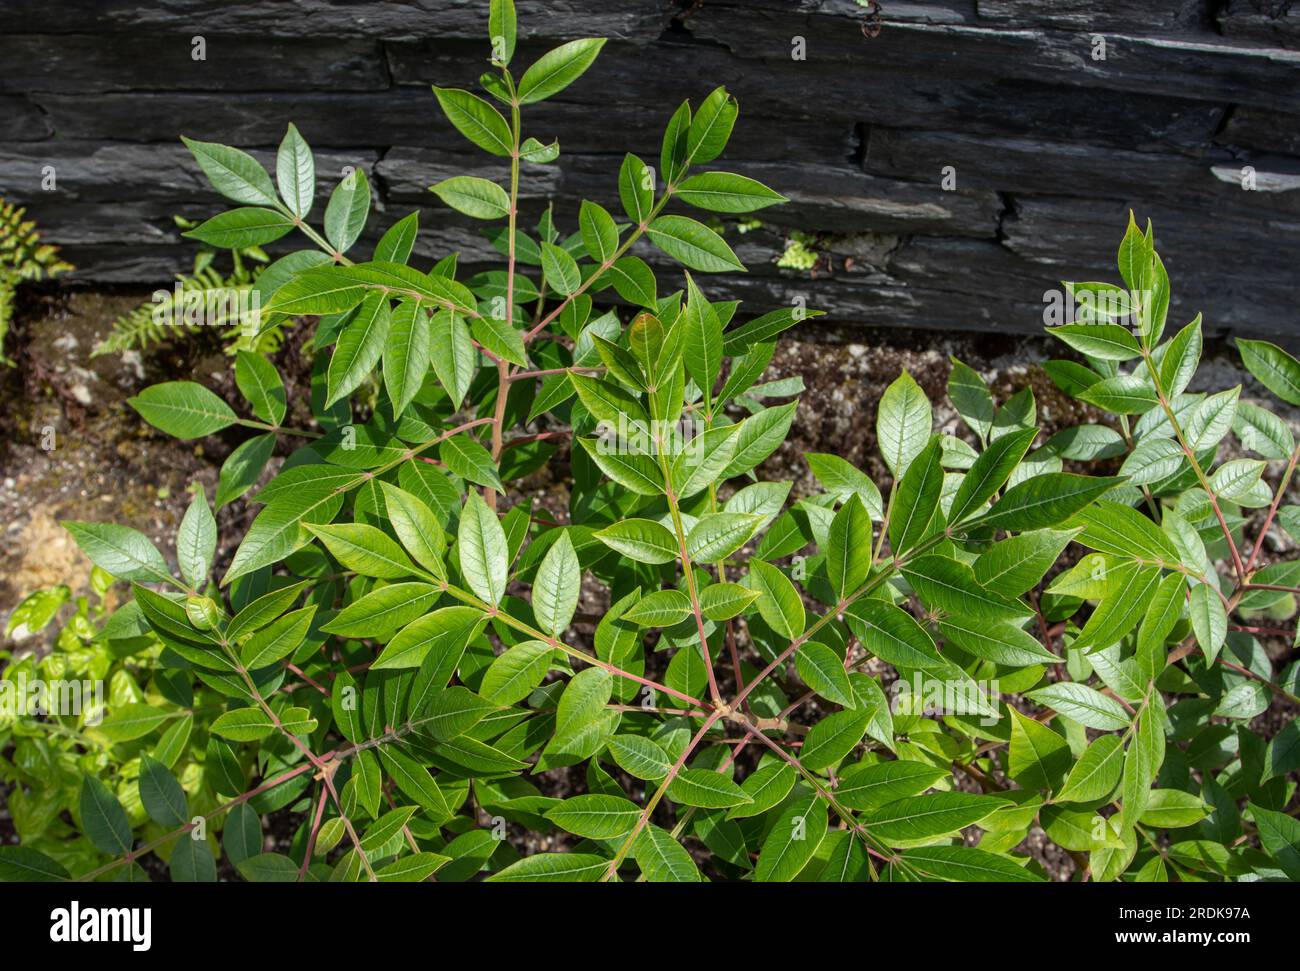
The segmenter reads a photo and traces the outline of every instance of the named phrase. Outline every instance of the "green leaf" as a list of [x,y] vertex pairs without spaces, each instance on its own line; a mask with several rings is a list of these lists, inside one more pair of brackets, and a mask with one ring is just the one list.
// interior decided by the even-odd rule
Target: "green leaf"
[[1011,715],[1007,771],[1013,780],[1025,789],[1052,789],[1059,783],[1071,765],[1072,757],[1067,741],[1045,725],[1023,715],[1013,707],[1008,707]]
[[1046,649],[1036,638],[1021,628],[1009,623],[953,615],[940,623],[939,629],[944,638],[968,653],[996,664],[1015,667],[1047,663],[1061,663],[1062,659]]
[[540,764],[543,768],[558,764],[570,764],[592,756],[604,746],[607,725],[605,708],[613,694],[613,677],[601,668],[592,667],[583,670],[570,679],[561,696],[557,708],[554,734],[544,750]]
[[499,185],[486,179],[470,176],[454,176],[431,187],[431,191],[453,209],[477,219],[490,220],[502,218],[509,214],[510,206],[509,196]]
[[561,636],[568,627],[577,608],[581,584],[582,573],[574,547],[567,531],[561,531],[559,539],[552,543],[541,563],[532,586],[532,604],[535,617],[544,631],[556,637]]
[[1147,377],[1139,374],[1115,376],[1098,381],[1076,395],[1080,400],[1106,411],[1121,415],[1143,414],[1158,405],[1157,393]]
[[489,487],[504,495],[505,488],[500,479],[496,465],[487,449],[476,441],[465,432],[443,440],[439,446],[439,457],[451,472],[476,484]]
[[472,590],[492,607],[498,605],[505,592],[509,558],[504,532],[496,515],[477,494],[471,491],[463,508],[458,533],[458,546],[461,568]]
[[357,168],[344,177],[332,193],[328,202],[324,218],[324,230],[327,238],[340,254],[346,252],[360,236],[365,227],[370,207],[370,187],[364,171]]
[[891,546],[896,556],[904,554],[925,539],[932,531],[931,527],[938,513],[944,478],[942,459],[941,439],[934,435],[926,447],[911,460],[896,487],[888,532]]
[[1300,822],[1285,814],[1260,807],[1252,802],[1249,807],[1264,848],[1291,880],[1300,880]]
[[951,666],[939,654],[931,637],[910,614],[893,604],[873,598],[862,598],[845,607],[845,617],[850,629],[867,648],[878,657],[897,668],[924,671],[949,672]]
[[439,786],[426,768],[406,753],[391,746],[379,746],[375,750],[385,771],[400,792],[423,808],[430,811],[440,820],[450,818],[452,813]]
[[394,223],[384,234],[376,245],[373,258],[377,262],[404,264],[410,259],[418,233],[419,212],[411,213]]
[[1093,802],[1104,798],[1113,792],[1120,779],[1124,756],[1121,737],[1113,735],[1103,735],[1094,740],[1072,768],[1057,797],[1058,801],[1073,802]]
[[800,646],[795,656],[796,667],[800,677],[808,687],[827,700],[848,708],[856,708],[856,700],[842,660],[834,650],[818,641],[810,640]]
[[1074,539],[1081,544],[1097,551],[1135,559],[1156,560],[1172,565],[1179,564],[1180,557],[1166,534],[1142,513],[1130,506],[1105,500],[1100,500],[1075,515],[1073,525],[1082,525],[1084,530]]
[[347,569],[366,576],[388,579],[394,579],[416,575],[419,571],[398,545],[386,534],[375,527],[359,523],[307,526],[311,533],[320,539],[333,556]]
[[440,589],[429,583],[415,582],[400,582],[380,587],[352,602],[320,628],[326,632],[348,637],[374,638],[381,639],[423,615],[439,597]]
[[388,298],[382,293],[372,293],[364,299],[356,313],[350,317],[339,336],[328,366],[326,399],[324,407],[328,408],[354,391],[371,373],[383,354],[392,323]]
[[1127,328],[1117,324],[1099,323],[1076,323],[1046,328],[1048,332],[1081,353],[1099,360],[1124,361],[1141,355],[1141,348],[1136,338]]
[[1040,705],[1050,708],[1087,727],[1102,731],[1115,731],[1127,728],[1130,720],[1122,704],[1086,685],[1070,682],[1059,682],[1025,693],[1028,697]]
[[668,786],[667,795],[669,799],[681,805],[710,809],[725,809],[748,803],[753,800],[739,786],[724,775],[711,769],[687,768],[680,771]]
[[706,618],[715,622],[727,620],[735,617],[747,608],[759,596],[759,592],[734,583],[722,582],[711,584],[699,592],[701,611]]
[[1043,882],[1041,878],[1006,857],[968,846],[928,846],[909,849],[904,858],[908,868],[933,879],[957,882]]
[[849,809],[862,811],[869,810],[924,791],[949,774],[945,769],[919,762],[901,760],[876,763],[862,763],[844,768],[840,773],[840,783],[835,792],[837,802]]
[[520,859],[487,878],[488,882],[522,882],[526,883],[543,882],[598,882],[607,870],[611,861],[597,855],[586,853],[567,853],[537,853]]
[[784,761],[776,761],[760,767],[747,777],[740,787],[752,801],[732,808],[726,814],[727,819],[747,818],[760,815],[781,804],[795,785],[797,774],[793,767]]
[[700,882],[702,878],[690,853],[666,831],[648,822],[638,835],[632,849],[632,853],[647,882]]
[[248,205],[276,207],[278,201],[275,188],[266,170],[251,156],[240,150],[219,144],[199,141],[182,136],[182,141],[191,152],[215,189],[230,200]]
[[692,120],[686,136],[686,155],[692,163],[703,163],[712,161],[720,155],[728,141],[738,113],[738,107],[734,98],[722,87],[717,87],[704,99]]
[[379,657],[371,666],[371,670],[420,667],[433,661],[450,676],[470,640],[476,635],[485,616],[477,607],[458,605],[439,609],[430,614],[419,616],[407,623],[388,643]]
[[512,59],[516,43],[516,14],[513,0],[491,0],[489,10],[489,37],[492,43],[494,62],[506,67]]
[[715,232],[696,220],[681,215],[668,215],[655,218],[646,229],[646,235],[653,243],[671,257],[691,269],[707,272],[745,271],[745,268],[725,241]]
[[588,69],[598,55],[605,42],[605,38],[583,38],[563,44],[546,53],[526,70],[518,85],[517,92],[519,104],[524,105],[534,103],[550,97],[568,87]]
[[544,814],[547,819],[565,831],[589,839],[613,839],[625,836],[632,831],[640,815],[640,809],[627,799],[605,794],[591,794],[570,797]]
[[720,512],[703,515],[690,530],[685,537],[687,554],[693,561],[700,563],[713,563],[721,561],[737,551],[751,538],[762,523],[761,517],[745,513]]
[[805,628],[805,612],[803,603],[795,586],[781,570],[761,560],[751,558],[745,585],[758,593],[756,604],[764,621],[779,634],[788,639],[792,639],[802,634]]
[[511,705],[526,698],[544,679],[549,669],[554,650],[543,641],[531,640],[510,647],[493,661],[480,684],[479,692],[483,697],[497,705]]
[[672,761],[658,744],[651,739],[636,735],[619,734],[610,737],[607,744],[611,755],[620,768],[636,778],[647,781],[659,781],[667,776],[672,767]]
[[896,480],[900,480],[914,459],[924,450],[931,437],[932,411],[928,398],[909,373],[905,369],[896,380],[889,385],[880,400],[876,424],[878,446],[889,470]]
[[184,237],[198,240],[220,249],[240,249],[257,246],[272,242],[284,236],[294,228],[294,223],[283,214],[275,210],[256,207],[244,207],[219,214],[207,220],[195,228],[181,233]]
[[857,493],[852,493],[832,521],[826,543],[827,569],[832,588],[841,601],[865,582],[871,561],[872,549],[871,523],[868,513]]
[[316,610],[315,604],[285,615],[252,635],[241,649],[241,661],[246,669],[252,671],[271,665],[290,655],[300,647],[306,638]]
[[623,620],[641,627],[669,627],[681,622],[693,611],[689,597],[684,593],[676,589],[655,591],[645,596],[623,615]]
[[828,830],[828,818],[827,811],[817,795],[811,794],[796,799],[786,806],[773,824],[762,844],[754,872],[754,880],[758,882],[792,882],[815,855]]
[[705,395],[706,409],[712,409],[712,391],[720,373],[722,358],[723,328],[715,310],[704,297],[688,272],[687,277],[687,304],[684,315],[685,335],[683,358],[688,374]]
[[287,405],[285,387],[274,366],[262,356],[245,351],[239,351],[236,358],[235,375],[237,384],[241,392],[248,401],[255,415],[273,425],[279,425],[285,416]]
[[513,140],[508,123],[491,103],[465,90],[433,86],[433,91],[444,113],[459,132],[476,145],[494,155],[506,157],[513,152]]
[[224,401],[211,391],[199,384],[187,381],[176,381],[152,385],[127,401],[147,422],[165,433],[182,440],[188,440],[212,434],[236,423],[236,415]]
[[145,737],[169,720],[168,713],[150,705],[142,703],[132,703],[115,707],[111,714],[98,726],[101,733],[114,742],[125,742]]
[[462,317],[445,311],[435,315],[431,323],[431,357],[433,368],[440,382],[457,408],[462,404],[477,367],[477,353],[472,342],[470,330]]
[[1167,398],[1173,399],[1182,394],[1194,375],[1199,364],[1203,345],[1200,314],[1180,331],[1164,350],[1158,369],[1159,383]]
[[940,792],[904,798],[887,804],[867,814],[862,823],[872,835],[894,846],[930,839],[959,831],[984,820],[1004,804],[1001,800],[988,796],[957,792]]
[[747,213],[772,205],[787,202],[786,198],[759,182],[744,176],[722,172],[704,172],[686,179],[677,188],[677,196],[684,202],[709,211],[729,213]]
[[148,538],[134,529],[116,524],[66,521],[61,524],[71,533],[78,546],[95,565],[117,578],[141,582],[172,582],[167,565],[161,554]]
[[430,367],[432,334],[426,313],[417,301],[402,301],[390,315],[390,330],[383,351],[383,370],[385,387],[392,402],[394,417],[400,418],[419,391]]
[[585,200],[581,204],[579,214],[579,225],[584,248],[589,256],[598,263],[611,262],[619,242],[619,234],[616,224],[608,211],[598,204]]
[[226,585],[238,577],[279,561],[310,541],[312,535],[303,527],[303,523],[328,523],[343,506],[344,496],[326,483],[301,487],[269,503],[254,520],[236,552],[234,559],[221,584]]
[[288,857],[277,853],[262,853],[239,862],[236,868],[243,877],[250,882],[271,883],[297,883],[299,874],[299,865]]
[[1116,643],[1138,625],[1152,600],[1160,583],[1160,568],[1152,566],[1138,566],[1132,562],[1124,562],[1109,571],[1107,579],[1108,592],[1088,619],[1083,629],[1072,645],[1073,649],[1091,652],[1104,649]]
[[948,521],[953,524],[959,523],[980,509],[1006,482],[1023,458],[1038,432],[1037,427],[1003,435],[992,441],[971,466],[963,477],[952,502],[948,515]]
[[977,583],[972,569],[964,563],[946,556],[927,554],[911,561],[902,571],[908,582],[927,606],[941,610],[946,614],[960,616],[986,622],[1018,623],[1031,615],[1030,609],[1019,602],[985,590]]
[[471,324],[471,331],[474,337],[487,351],[511,363],[523,366],[527,365],[527,353],[521,335],[507,319],[491,316],[482,316],[474,319]]
[[647,264],[637,256],[624,256],[617,260],[605,273],[605,278],[609,279],[620,297],[638,306],[654,308],[656,304],[656,281],[653,273]]
[[620,554],[638,562],[656,565],[675,561],[680,554],[676,538],[666,527],[655,521],[634,518],[612,524],[594,534],[597,539]]
[[1055,526],[1065,521],[1103,494],[1121,484],[1125,479],[1117,477],[1092,477],[1068,473],[1044,473],[1021,482],[1009,489],[994,505],[990,512],[977,521],[983,526],[1011,531],[1025,531]]
[[93,776],[85,775],[81,787],[79,805],[82,826],[86,835],[101,852],[113,856],[121,856],[131,851],[133,843],[132,829],[126,813],[118,799],[103,782]]
[[256,741],[266,737],[275,731],[275,726],[270,717],[263,709],[255,707],[245,707],[223,713],[212,724],[210,730],[213,734],[234,742],[245,742]]
[[170,830],[189,822],[189,811],[187,798],[180,784],[166,766],[147,754],[142,754],[138,784],[141,802],[149,816],[156,822]]
[[423,501],[413,494],[388,482],[380,482],[387,514],[394,531],[405,548],[419,564],[440,579],[445,579],[445,568],[443,564],[446,547],[446,539],[442,526],[433,512]]
[[1209,663],[1213,663],[1226,640],[1227,630],[1227,618],[1224,606],[1217,592],[1205,583],[1197,583],[1190,588],[1189,609],[1192,628],[1198,644],[1204,653]]
[[545,281],[559,294],[567,296],[575,292],[582,283],[582,275],[577,263],[571,254],[561,247],[542,240],[541,247],[541,260]]
[[71,876],[61,864],[42,853],[24,846],[0,846],[0,882],[12,883],[33,882],[52,882],[68,880]]
[[620,168],[618,183],[620,200],[628,217],[635,223],[640,224],[647,220],[653,208],[654,196],[654,186],[651,180],[649,169],[641,159],[629,153],[624,159]]
[[232,452],[221,467],[215,500],[218,509],[246,493],[259,479],[273,452],[276,440],[274,432],[249,438]]
[[871,711],[864,708],[837,712],[820,719],[808,732],[799,758],[805,768],[814,771],[829,767],[848,756],[862,739],[873,716]]
[[1300,361],[1276,345],[1267,342],[1237,338],[1236,344],[1244,365],[1261,383],[1280,399],[1292,405],[1300,405]]
[[879,521],[883,519],[883,503],[879,489],[867,475],[839,456],[822,453],[805,453],[804,457],[814,475],[826,490],[838,500],[846,500],[850,494],[857,494],[872,520]]

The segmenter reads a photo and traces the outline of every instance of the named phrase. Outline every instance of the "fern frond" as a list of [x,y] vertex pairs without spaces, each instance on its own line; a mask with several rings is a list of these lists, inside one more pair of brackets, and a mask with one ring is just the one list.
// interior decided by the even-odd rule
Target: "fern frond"
[[58,256],[59,248],[51,244],[41,242],[41,234],[35,229],[35,220],[24,220],[25,209],[0,200],[0,266],[13,272],[22,280],[36,281],[50,279],[75,268]]
[[25,209],[0,199],[0,363],[12,366],[13,362],[3,354],[4,342],[12,322],[15,291],[19,282],[49,280],[75,268],[58,256],[59,247],[42,242],[34,220],[24,220]]
[[177,274],[177,284],[169,291],[156,291],[152,298],[114,321],[108,336],[93,349],[92,357],[134,349],[143,349],[181,334],[193,334],[207,327],[238,325],[237,314],[227,312],[241,305],[240,296],[251,288],[247,275],[224,276],[206,260],[191,274]]

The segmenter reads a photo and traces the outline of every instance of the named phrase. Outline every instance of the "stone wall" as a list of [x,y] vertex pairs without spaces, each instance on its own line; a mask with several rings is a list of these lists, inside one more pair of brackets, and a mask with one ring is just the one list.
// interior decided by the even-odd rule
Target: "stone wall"
[[[578,198],[591,197],[617,211],[615,173],[624,150],[656,158],[661,130],[675,105],[724,83],[740,99],[741,119],[721,166],[760,178],[791,197],[791,204],[762,213],[763,226],[727,235],[751,273],[709,279],[713,294],[744,298],[752,311],[803,295],[843,324],[1030,332],[1041,326],[1043,292],[1062,279],[1114,279],[1113,255],[1130,207],[1153,220],[1173,279],[1176,320],[1203,309],[1210,331],[1300,336],[1295,294],[1300,246],[1300,3],[1272,0],[884,0],[879,32],[856,0],[519,0],[521,64],[560,40],[593,34],[611,38],[596,66],[562,95],[529,111],[526,132],[562,143],[559,164],[527,170],[524,193],[531,210],[553,198],[561,225],[573,226]],[[290,120],[318,151],[323,194],[345,164],[365,165],[377,193],[369,238],[415,207],[423,209],[420,252],[430,258],[458,248],[469,266],[491,255],[475,226],[437,204],[426,187],[454,171],[496,176],[502,168],[460,138],[438,112],[428,84],[470,86],[485,67],[486,3],[478,0],[228,0],[3,0],[0,4],[0,194],[26,204],[90,282],[162,282],[193,259],[193,245],[178,239],[171,214],[206,217],[222,207],[176,138],[180,134],[238,145],[269,159]],[[819,261],[812,273],[779,269],[775,261],[794,230],[815,235]],[[46,166],[54,166],[57,191],[40,190]],[[207,59],[192,59],[193,39],[202,36]],[[1254,173],[1254,191],[1243,190],[1243,171]]]

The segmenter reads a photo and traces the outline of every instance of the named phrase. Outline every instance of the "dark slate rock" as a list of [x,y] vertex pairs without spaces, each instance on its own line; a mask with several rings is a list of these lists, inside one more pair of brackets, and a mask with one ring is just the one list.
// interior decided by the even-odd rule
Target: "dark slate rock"
[[[133,32],[138,29],[213,34],[223,33],[317,38],[346,37],[419,38],[429,36],[486,39],[486,5],[475,0],[182,0],[159,4],[142,4],[135,0],[7,0],[0,8],[0,32],[62,33],[95,32]],[[518,0],[516,5],[525,36],[541,36],[557,40],[596,35],[652,41],[666,25],[677,6],[670,0]]]
[[[879,129],[870,131],[864,166],[869,173],[929,182],[939,194],[941,173],[946,166],[955,167],[958,189],[990,189],[1013,193],[1041,193],[1103,199],[1133,197],[1154,201],[1213,206],[1217,212],[1250,211],[1300,213],[1300,192],[1244,192],[1236,175],[1249,160],[1236,159],[1223,150],[1208,152],[1201,158],[1097,148],[1084,144],[1028,139],[1003,139]],[[1300,163],[1295,160],[1260,160],[1254,163],[1259,172],[1278,172],[1281,176],[1300,175]]]
[[1092,38],[1085,32],[945,23],[907,22],[887,19],[883,31],[875,38],[863,37],[859,17],[812,15],[787,7],[768,9],[737,0],[714,0],[691,11],[684,21],[696,37],[721,44],[737,56],[756,59],[790,57],[792,36],[805,36],[809,62],[843,61],[912,72],[1019,78],[1032,81],[1120,90],[1143,91],[1166,96],[1261,105],[1285,110],[1293,105],[1300,88],[1300,53],[1217,39],[1209,43],[1203,35],[1160,37],[1116,33],[1109,39],[1105,61],[1092,60]]
[[1202,28],[1207,24],[1212,3],[1208,0],[976,0],[979,17],[989,21],[1017,26],[1033,25],[1085,31],[1104,31],[1170,33]]
[[1227,0],[1218,17],[1218,22],[1225,36],[1256,41],[1293,50],[1300,49],[1300,7],[1290,0]]
[[0,95],[0,141],[10,140],[15,141],[36,140],[46,138],[53,132],[44,115],[36,105],[27,98],[20,96]]
[[386,65],[378,42],[362,40],[295,40],[204,34],[204,60],[195,60],[189,34],[154,35],[134,33],[107,41],[100,35],[38,36],[0,33],[0,89],[26,93],[172,90],[254,91],[263,90],[381,90],[388,86]]
[[1300,114],[1275,112],[1240,106],[1232,111],[1225,126],[1215,140],[1222,144],[1293,156],[1300,156]]

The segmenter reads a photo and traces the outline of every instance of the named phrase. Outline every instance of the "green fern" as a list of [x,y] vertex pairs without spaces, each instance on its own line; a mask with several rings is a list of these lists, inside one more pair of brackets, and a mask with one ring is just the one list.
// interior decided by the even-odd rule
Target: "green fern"
[[42,242],[33,220],[24,220],[25,209],[0,199],[0,362],[11,367],[15,363],[3,353],[4,344],[12,319],[15,295],[18,285],[23,282],[47,280],[72,270],[73,266],[58,256],[58,247]]
[[[223,335],[230,355],[241,349],[270,354],[279,348],[279,332],[249,336],[237,316],[242,298],[251,288],[267,255],[256,246],[230,251],[233,267],[229,274],[224,274],[215,267],[216,252],[206,248],[197,255],[193,271],[188,274],[178,274],[172,291],[156,291],[152,298],[115,320],[108,336],[93,349],[92,357],[149,347],[181,334],[193,334],[207,327],[226,327]],[[212,313],[205,310],[198,321],[191,319],[189,309],[197,305],[207,308],[219,300],[224,312]],[[195,225],[181,217],[174,217],[176,224],[185,230]]]

